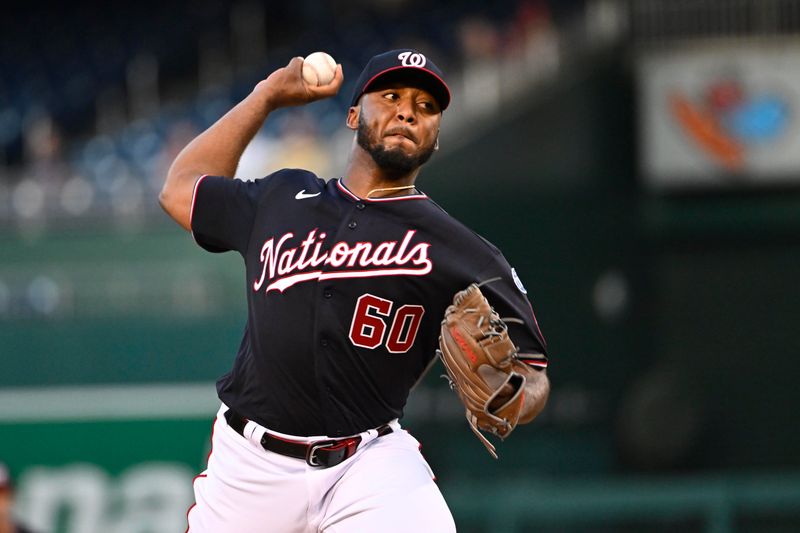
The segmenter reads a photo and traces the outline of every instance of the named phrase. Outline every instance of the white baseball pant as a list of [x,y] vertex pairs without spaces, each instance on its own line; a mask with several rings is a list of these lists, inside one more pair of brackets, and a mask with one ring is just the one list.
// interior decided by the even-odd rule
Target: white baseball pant
[[[431,469],[419,451],[419,442],[401,428],[397,419],[391,422],[393,432],[378,438],[375,429],[361,434],[362,441],[354,455],[336,466],[328,468],[312,467],[302,460],[267,451],[260,444],[265,428],[251,421],[244,428],[244,437],[228,426],[223,413],[228,409],[223,405],[218,412],[212,432],[212,449],[206,470],[194,480],[195,503],[188,512],[188,533],[358,533],[377,531],[384,533],[403,532],[456,532],[453,518],[434,480]],[[269,431],[279,437],[308,442],[324,437],[298,437]]]

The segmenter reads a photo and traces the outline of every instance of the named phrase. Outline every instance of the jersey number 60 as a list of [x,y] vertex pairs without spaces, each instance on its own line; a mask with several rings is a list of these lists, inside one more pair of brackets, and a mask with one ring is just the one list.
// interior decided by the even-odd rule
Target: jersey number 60
[[[358,298],[350,328],[349,337],[352,343],[356,346],[370,349],[374,349],[383,344],[387,326],[387,321],[390,317],[394,302],[366,293]],[[419,305],[406,304],[398,308],[393,317],[385,343],[386,349],[391,353],[406,353],[414,343],[425,309]]]

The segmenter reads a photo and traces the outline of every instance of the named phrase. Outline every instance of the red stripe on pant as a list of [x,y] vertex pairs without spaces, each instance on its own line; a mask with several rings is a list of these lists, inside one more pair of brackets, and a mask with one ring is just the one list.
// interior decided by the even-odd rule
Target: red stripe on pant
[[[213,439],[217,420],[216,416],[212,425],[211,438],[211,447],[206,461],[206,465],[208,468],[208,462],[213,452]],[[189,514],[194,508],[197,504],[195,501],[189,508],[186,513],[187,524],[187,528],[185,533],[189,533]],[[207,477],[207,474],[201,473],[194,477],[192,483],[193,491],[194,493],[194,483],[200,478]]]

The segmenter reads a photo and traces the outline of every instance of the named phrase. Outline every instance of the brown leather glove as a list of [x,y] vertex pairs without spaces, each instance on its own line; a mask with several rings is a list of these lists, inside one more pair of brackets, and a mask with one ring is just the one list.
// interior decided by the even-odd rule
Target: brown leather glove
[[466,417],[472,430],[496,460],[497,454],[494,446],[480,431],[485,431],[505,439],[517,425],[524,402],[525,376],[513,370],[515,366],[523,364],[517,360],[517,349],[509,337],[506,325],[490,305],[475,283],[455,295],[453,302],[447,309],[441,325],[438,354],[447,370],[451,388],[457,392],[466,409]]

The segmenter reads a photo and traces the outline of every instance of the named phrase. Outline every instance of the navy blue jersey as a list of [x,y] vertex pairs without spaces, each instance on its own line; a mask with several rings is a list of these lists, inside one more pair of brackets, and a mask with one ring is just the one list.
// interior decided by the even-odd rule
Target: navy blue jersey
[[472,283],[500,277],[481,288],[500,316],[522,319],[525,325],[509,323],[509,333],[527,363],[541,369],[547,365],[545,343],[521,283],[498,249],[448,215],[425,194],[360,200],[338,180],[326,181],[307,171],[287,168],[259,180],[247,181],[211,176],[200,177],[195,187],[191,218],[192,234],[199,245],[212,252],[235,250],[244,257],[248,307],[247,323],[233,368],[216,383],[221,401],[265,427],[287,434],[342,436],[357,433],[402,416],[408,394],[435,356],[441,320],[455,293]]

